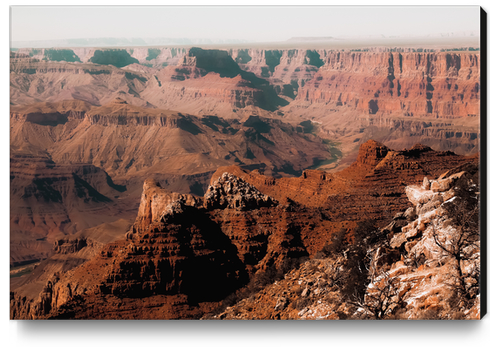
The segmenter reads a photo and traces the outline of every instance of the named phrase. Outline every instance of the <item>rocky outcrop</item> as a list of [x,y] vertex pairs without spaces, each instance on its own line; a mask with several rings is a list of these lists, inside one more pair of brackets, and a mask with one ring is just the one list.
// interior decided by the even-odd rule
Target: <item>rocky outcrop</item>
[[288,199],[311,207],[331,206],[331,213],[341,218],[349,218],[360,215],[370,218],[378,219],[383,218],[379,213],[381,205],[387,214],[394,213],[408,207],[408,201],[403,197],[404,191],[403,183],[414,182],[422,182],[424,176],[441,174],[449,168],[454,167],[463,162],[476,160],[474,158],[458,156],[450,152],[436,152],[425,146],[417,145],[408,150],[398,151],[391,150],[382,144],[372,140],[361,145],[356,161],[349,167],[336,173],[311,170],[305,170],[300,178],[274,178],[263,175],[258,171],[247,172],[237,167],[220,168],[210,180],[215,180],[225,171],[243,179],[253,185],[262,192],[286,205]]
[[[392,248],[401,250],[403,256],[401,260],[391,265],[389,270],[372,279],[372,290],[367,292],[365,300],[375,295],[389,284],[397,295],[386,299],[385,305],[395,312],[400,307],[404,307],[399,318],[410,319],[480,319],[479,304],[480,242],[478,228],[478,181],[474,181],[479,169],[475,166],[467,166],[472,172],[461,171],[448,177],[445,173],[435,180],[426,180],[423,186],[406,186],[407,195],[415,208],[417,218],[402,228],[400,232],[394,234],[390,242]],[[386,278],[383,283],[380,277]]]
[[[479,285],[480,263],[480,242],[478,230],[478,164],[468,163],[445,173],[433,180],[425,178],[421,186],[413,185],[405,187],[407,195],[413,206],[397,214],[389,225],[379,231],[374,245],[365,239],[358,245],[344,245],[342,251],[335,253],[331,246],[328,254],[305,262],[268,286],[231,306],[225,308],[223,312],[207,318],[222,319],[408,319],[480,319],[480,300]],[[366,283],[357,283],[358,277],[352,275],[360,272],[350,272],[349,259],[355,258],[354,267],[358,264],[359,247],[367,249],[366,257],[362,259],[366,267]],[[354,294],[364,292],[361,296]]]
[[212,319],[229,320],[251,320],[255,319],[268,320],[274,319],[283,320],[289,319],[298,320],[336,320],[347,317],[343,311],[347,311],[346,306],[338,292],[333,289],[334,281],[335,266],[339,267],[341,264],[330,259],[312,259],[303,263],[296,269],[292,270],[269,286],[232,306],[226,307],[221,313],[208,317]]
[[180,202],[189,206],[194,206],[196,207],[202,205],[201,199],[189,194],[182,194],[171,192],[161,187],[160,183],[159,183],[153,179],[149,179],[144,182],[139,208],[134,230],[145,231],[151,224],[151,223],[164,221],[164,215],[170,213],[167,209],[173,210],[179,206],[169,207],[174,202]]
[[376,141],[368,141],[361,146],[357,159],[356,164],[359,166],[376,167],[380,161],[386,157],[389,151],[389,149],[383,144]]
[[74,253],[81,250],[82,249],[87,246],[87,239],[85,238],[77,238],[72,240],[68,240],[60,239],[55,241],[54,246],[54,252],[60,254],[65,254]]
[[220,208],[234,208],[240,211],[254,209],[262,207],[270,207],[277,204],[277,201],[259,192],[256,188],[231,174],[225,172],[221,177],[210,185],[204,197],[204,206],[209,209]]
[[[184,310],[176,317],[183,318],[189,311],[186,305],[195,306],[198,301],[200,315],[214,307],[205,302],[221,300],[247,282],[249,277],[257,271],[265,271],[272,266],[278,268],[287,259],[306,256],[311,243],[330,223],[314,209],[298,209],[293,206],[279,206],[272,200],[241,180],[226,174],[208,191],[219,191],[231,201],[241,201],[246,205],[225,204],[214,206],[216,195],[211,194],[205,199],[210,208],[201,207],[198,198],[167,192],[154,181],[146,181],[142,197],[139,216],[126,236],[126,240],[106,245],[97,256],[46,285],[45,289],[51,293],[51,301],[40,299],[29,301],[30,305],[43,305],[44,309],[36,309],[32,315],[24,316],[25,312],[19,309],[19,297],[14,294],[12,304],[13,318],[85,317],[88,307],[106,305],[102,302],[117,300],[119,307],[130,307],[130,300],[152,297],[152,302],[162,305],[178,295],[181,299],[171,311]],[[66,250],[75,250],[81,243],[72,241]],[[160,312],[152,318],[170,318],[169,313]],[[57,249],[62,250],[66,242],[59,242]],[[110,310],[105,313],[99,312],[97,317],[106,317]],[[312,218],[319,220],[318,224],[310,222]],[[135,312],[133,317],[143,317]],[[244,193],[244,200],[238,197]],[[302,240],[308,240],[305,247]]]

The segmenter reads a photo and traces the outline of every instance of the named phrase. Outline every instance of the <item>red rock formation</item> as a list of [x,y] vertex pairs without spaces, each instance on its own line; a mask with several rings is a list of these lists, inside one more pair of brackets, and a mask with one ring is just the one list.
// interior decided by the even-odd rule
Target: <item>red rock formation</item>
[[396,114],[414,117],[426,116],[451,119],[478,115],[480,94],[479,53],[402,53],[340,52],[327,55],[324,65],[313,79],[299,90],[297,99],[312,102],[332,103],[350,106],[366,114]]
[[[37,318],[56,317],[88,318],[87,314],[96,314],[91,318],[110,318],[118,309],[128,313],[125,317],[144,318],[151,314],[153,318],[189,318],[189,314],[203,314],[213,309],[225,296],[246,283],[249,277],[272,268],[280,269],[283,263],[288,259],[315,255],[330,240],[332,233],[345,228],[350,235],[359,221],[371,218],[382,220],[410,204],[402,194],[404,188],[403,181],[418,182],[425,176],[434,177],[458,163],[470,162],[474,159],[433,151],[425,146],[416,146],[410,150],[398,152],[390,150],[381,144],[371,141],[362,146],[356,163],[342,172],[328,175],[322,172],[306,171],[302,178],[278,179],[268,178],[256,172],[249,173],[234,167],[218,170],[203,200],[192,196],[168,192],[152,180],[145,182],[138,216],[126,239],[106,245],[94,258],[69,272],[50,280],[34,305],[39,305]],[[23,317],[23,307],[15,293],[12,298],[13,318]],[[145,300],[154,303],[153,308],[139,312],[133,311],[137,299],[146,308]],[[100,310],[107,302],[119,306],[116,310]],[[80,240],[69,249],[76,251],[81,247]]]
[[402,197],[404,185],[410,182],[421,182],[425,176],[434,177],[464,161],[470,161],[476,159],[458,156],[450,152],[443,153],[434,151],[425,146],[417,145],[409,150],[399,151],[393,151],[381,144],[371,140],[361,145],[356,162],[346,169],[337,173],[329,173],[320,171],[308,170],[304,171],[302,177],[294,178],[273,178],[262,175],[257,171],[247,172],[237,167],[219,168],[211,180],[215,179],[224,172],[229,172],[252,184],[264,193],[284,203],[289,199],[305,205],[315,207],[328,206],[333,214],[340,219],[356,219],[362,216],[366,219],[370,218],[381,219],[383,214],[389,215],[406,207],[408,202]]
[[[50,250],[51,236],[60,233],[65,234],[101,223],[111,221],[118,217],[131,218],[135,215],[143,181],[147,177],[153,177],[161,180],[165,186],[183,192],[190,192],[203,195],[210,176],[220,166],[238,163],[242,165],[269,166],[269,174],[289,174],[298,172],[314,163],[314,158],[328,157],[328,150],[321,140],[310,135],[305,136],[295,128],[280,121],[258,117],[251,117],[241,124],[237,121],[228,121],[215,117],[199,118],[170,111],[135,107],[118,98],[102,107],[94,107],[81,101],[65,101],[57,103],[44,103],[26,106],[12,106],[11,111],[11,176],[11,191],[13,196],[11,213],[14,229],[28,234],[12,245],[13,262],[46,257]],[[111,214],[103,213],[89,219],[75,215],[85,216],[86,206],[81,200],[87,198],[85,193],[80,193],[72,173],[84,181],[93,176],[88,182],[101,194],[112,200]],[[42,184],[42,189],[60,195],[58,203],[65,207],[54,208],[51,200],[44,201],[35,182]],[[108,188],[103,183],[111,179],[127,187],[124,192]],[[42,197],[34,199],[22,192],[26,187]],[[95,167],[103,168],[107,173],[94,173]],[[301,151],[296,149],[297,144],[302,147]],[[49,235],[48,239],[38,240]]]
[[371,139],[376,139],[395,149],[409,148],[416,143],[422,143],[438,150],[450,150],[460,154],[473,154],[479,151],[479,141],[480,73],[478,52],[432,52],[428,53],[406,52],[328,52],[325,57],[325,63],[318,71],[314,78],[301,87],[295,100],[280,110],[290,119],[314,119],[318,134],[337,141],[347,164],[350,156],[357,151],[358,144]]
[[191,206],[197,206],[202,205],[202,201],[198,198],[192,195],[186,194],[181,194],[168,191],[160,186],[161,185],[153,179],[149,179],[144,182],[142,194],[137,217],[136,218],[137,229],[141,231],[147,229],[151,223],[160,221],[163,214],[168,205],[175,201],[181,201],[185,204]]
[[[366,282],[355,284],[354,279],[342,277],[349,269],[349,259],[356,255],[355,245],[343,245],[343,251],[307,261],[273,284],[225,309],[221,314],[210,317],[216,319],[408,319],[481,319],[479,287],[480,259],[480,239],[474,230],[475,224],[467,225],[461,224],[458,214],[467,222],[478,223],[478,161],[469,161],[464,164],[446,172],[434,180],[424,179],[422,186],[412,185],[405,187],[406,195],[413,206],[397,214],[389,225],[376,234],[374,244],[363,238],[361,247],[367,248],[367,257],[360,261],[366,266]],[[357,285],[356,293],[363,293],[359,298],[347,290],[347,285]],[[466,233],[463,238],[459,237],[464,229]]]

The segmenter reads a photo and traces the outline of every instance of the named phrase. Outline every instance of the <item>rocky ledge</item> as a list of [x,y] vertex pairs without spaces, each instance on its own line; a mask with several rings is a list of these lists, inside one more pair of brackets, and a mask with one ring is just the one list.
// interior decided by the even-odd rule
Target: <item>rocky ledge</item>
[[204,197],[204,206],[209,209],[214,209],[218,208],[222,209],[227,208],[233,208],[239,210],[248,210],[263,207],[271,207],[278,204],[277,200],[274,199],[267,195],[263,194],[252,185],[237,177],[230,173],[225,172],[211,185],[209,187]]

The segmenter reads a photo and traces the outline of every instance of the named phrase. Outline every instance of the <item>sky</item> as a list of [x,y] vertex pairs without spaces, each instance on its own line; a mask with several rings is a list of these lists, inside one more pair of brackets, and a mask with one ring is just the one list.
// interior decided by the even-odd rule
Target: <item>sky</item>
[[399,7],[377,6],[372,7],[288,6],[188,6],[184,7],[172,6],[151,6],[147,7],[129,6],[11,6],[11,41],[60,40],[60,39],[109,37],[126,38],[154,38],[159,37],[178,38],[235,39],[256,42],[268,42],[283,41],[292,37],[381,35],[388,36],[422,36],[431,34],[479,30],[479,6],[427,6]]

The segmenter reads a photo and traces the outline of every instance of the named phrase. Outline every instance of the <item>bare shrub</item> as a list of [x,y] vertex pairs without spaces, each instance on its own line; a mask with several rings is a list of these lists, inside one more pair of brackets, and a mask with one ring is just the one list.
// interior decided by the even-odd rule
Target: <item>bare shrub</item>
[[368,274],[369,284],[365,292],[356,292],[353,300],[350,300],[350,303],[359,309],[362,317],[370,318],[378,320],[388,318],[394,311],[398,305],[397,301],[399,292],[399,286],[400,280],[398,276],[391,276],[386,272],[382,270],[379,274],[376,267],[377,261],[377,252],[370,252],[370,262]]
[[476,185],[472,185],[470,180],[464,179],[459,179],[454,189],[456,194],[453,201],[445,203],[443,206],[446,211],[455,230],[452,235],[443,241],[437,231],[435,223],[432,223],[432,236],[436,244],[443,252],[444,256],[454,259],[457,276],[452,276],[455,284],[448,282],[447,285],[452,287],[460,293],[463,299],[467,301],[476,296],[478,292],[479,287],[480,267],[478,265],[470,274],[463,274],[463,262],[469,260],[472,256],[479,248],[480,235],[479,226],[479,195],[477,191]]

